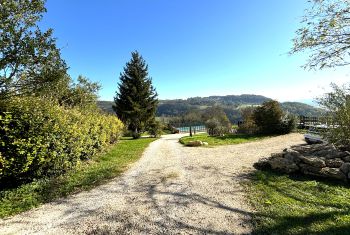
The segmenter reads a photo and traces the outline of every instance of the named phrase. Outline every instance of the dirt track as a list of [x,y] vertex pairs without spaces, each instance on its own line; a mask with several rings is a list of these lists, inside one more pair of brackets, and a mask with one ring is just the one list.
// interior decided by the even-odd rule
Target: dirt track
[[281,150],[291,145],[302,143],[302,134],[291,134],[244,144],[207,148],[190,148],[181,146],[178,142],[179,135],[167,135],[152,143],[146,151],[141,159],[124,174],[107,184],[98,187],[90,191],[80,193],[40,207],[5,220],[0,220],[0,234],[246,234],[252,232],[249,221],[252,211],[246,203],[243,190],[240,186],[240,182],[248,172],[252,170],[252,164],[262,157]]

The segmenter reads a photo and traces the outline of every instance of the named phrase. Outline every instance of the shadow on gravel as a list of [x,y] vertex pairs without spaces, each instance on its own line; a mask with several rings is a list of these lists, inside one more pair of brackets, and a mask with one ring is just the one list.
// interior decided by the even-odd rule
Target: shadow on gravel
[[[104,217],[106,224],[118,224],[118,229],[107,226],[94,226],[96,227],[84,233],[89,234],[122,234],[126,233],[137,234],[193,234],[213,234],[217,235],[230,234],[235,234],[231,231],[227,231],[227,225],[222,227],[222,230],[210,225],[210,213],[207,214],[208,211],[221,211],[226,214],[230,218],[234,219],[237,214],[242,215],[239,217],[246,218],[241,221],[240,226],[244,227],[245,225],[250,224],[250,219],[251,213],[241,209],[228,206],[223,202],[215,200],[204,195],[191,192],[191,189],[180,183],[174,182],[166,182],[159,180],[156,182],[148,182],[133,189],[134,192],[145,193],[146,197],[129,199],[131,203],[147,205],[147,207],[151,209],[143,214],[138,210],[126,211],[124,210]],[[223,179],[230,180],[238,176],[224,174],[216,169],[210,169],[207,165],[205,168],[212,171],[216,174],[221,174]],[[235,188],[230,193],[236,193]],[[197,219],[203,218],[203,223]],[[180,217],[184,214],[186,218]],[[225,222],[230,223],[229,219]],[[165,188],[163,184],[167,184]]]

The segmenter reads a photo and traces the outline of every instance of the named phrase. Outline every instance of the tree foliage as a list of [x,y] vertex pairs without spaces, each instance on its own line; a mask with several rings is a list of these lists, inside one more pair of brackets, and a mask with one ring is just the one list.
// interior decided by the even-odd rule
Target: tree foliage
[[324,96],[318,99],[318,103],[327,111],[327,114],[329,127],[328,131],[323,133],[328,140],[335,145],[344,147],[348,150],[350,150],[350,86],[349,84],[341,86],[335,84],[331,84],[332,90],[331,92],[324,94]]
[[309,60],[304,67],[309,68],[323,68],[348,65],[350,63],[349,59],[350,45],[350,1],[346,0],[310,0],[311,8],[307,9],[302,21],[302,27],[297,30],[293,48],[292,48],[291,53],[302,52],[306,50],[310,52]]
[[253,115],[254,122],[257,127],[258,132],[262,134],[285,134],[290,132],[294,129],[296,124],[294,116],[289,115],[284,113],[281,108],[277,101],[272,100],[263,103],[263,104],[255,109]]
[[202,118],[208,130],[209,135],[222,135],[229,132],[231,128],[231,124],[226,114],[222,108],[218,106],[214,106],[214,107],[207,108],[203,113]]
[[127,126],[128,130],[132,131],[134,139],[140,137],[140,133],[144,131],[148,124],[152,123],[155,117],[155,114],[158,102],[157,98],[157,94],[152,84],[152,80],[148,75],[148,66],[140,54],[136,51],[132,52],[132,57],[130,61],[126,63],[124,70],[120,75],[120,82],[118,85],[118,90],[114,99],[115,102],[114,109],[117,115]]
[[238,131],[241,133],[248,134],[253,134],[257,131],[257,127],[254,120],[254,115],[255,109],[252,105],[251,107],[246,107],[243,109],[241,109],[241,114],[243,122],[244,123],[240,124]]
[[44,4],[44,0],[3,0],[0,5],[0,98],[3,99],[16,95],[31,94],[41,91],[51,85],[65,74],[67,69],[65,62],[60,58],[60,50],[56,47],[55,40],[52,35],[53,31],[51,28],[46,31],[41,31],[37,24],[41,19],[43,14],[46,10]]

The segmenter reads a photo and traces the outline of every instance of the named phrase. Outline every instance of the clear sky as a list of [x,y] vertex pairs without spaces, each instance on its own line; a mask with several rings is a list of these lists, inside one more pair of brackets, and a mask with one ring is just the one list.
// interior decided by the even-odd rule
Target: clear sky
[[133,50],[137,50],[142,54],[149,66],[149,70],[160,99],[184,98],[198,96],[252,94],[264,95],[282,101],[309,101],[323,93],[329,86],[330,82],[343,83],[349,80],[347,68],[318,71],[306,71],[301,68],[307,57],[303,55],[288,56],[288,52],[292,46],[292,41],[304,11],[307,6],[307,0],[154,0],[47,0],[46,6],[48,11],[40,24],[42,28],[52,27],[57,40],[58,46],[62,48],[62,54],[70,68],[69,73],[75,79],[80,73],[93,81],[98,81],[102,86],[100,93],[100,100],[113,100],[119,79],[119,75]]

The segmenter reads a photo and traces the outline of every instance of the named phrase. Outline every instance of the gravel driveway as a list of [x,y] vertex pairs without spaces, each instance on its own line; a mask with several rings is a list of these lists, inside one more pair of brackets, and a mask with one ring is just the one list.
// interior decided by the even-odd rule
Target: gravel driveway
[[0,234],[167,234],[246,234],[251,232],[249,220],[252,210],[245,202],[244,193],[239,183],[252,168],[252,164],[262,157],[281,150],[292,145],[303,143],[302,134],[290,134],[266,139],[256,142],[211,148],[191,148],[181,146],[178,142],[179,135],[167,135],[149,145],[142,158],[120,177],[116,178],[109,183],[95,188],[95,189],[68,197],[4,220],[0,220]]

